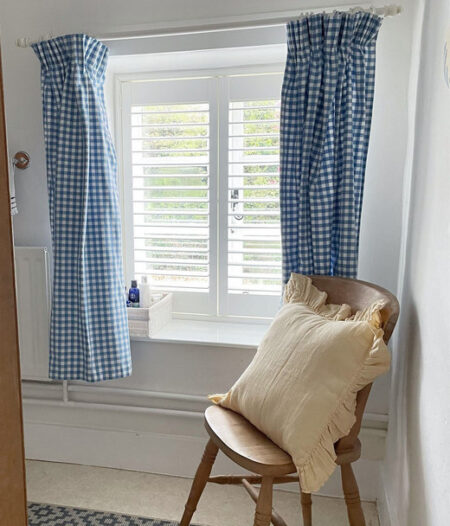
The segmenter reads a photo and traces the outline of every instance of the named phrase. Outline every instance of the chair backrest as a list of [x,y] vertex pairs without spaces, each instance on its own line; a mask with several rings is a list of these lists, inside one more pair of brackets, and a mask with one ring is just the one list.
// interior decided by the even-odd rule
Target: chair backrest
[[353,312],[364,309],[376,301],[381,300],[385,300],[385,305],[381,312],[383,322],[384,340],[387,344],[391,336],[398,318],[399,312],[399,304],[397,298],[387,290],[371,283],[359,280],[330,276],[312,275],[311,278],[314,285],[320,290],[327,292],[329,303],[340,304],[346,303],[351,307]]
[[[327,292],[329,303],[340,304],[346,303],[351,307],[353,312],[364,309],[380,299],[386,301],[381,313],[382,318],[385,344],[389,341],[396,324],[399,314],[399,304],[397,298],[387,290],[383,288],[368,282],[352,279],[330,276],[312,275],[311,278],[314,285],[320,290]],[[338,441],[335,445],[336,452],[340,453],[352,450],[358,443],[358,437],[366,404],[371,388],[371,383],[358,392],[355,413],[356,420],[349,434]]]

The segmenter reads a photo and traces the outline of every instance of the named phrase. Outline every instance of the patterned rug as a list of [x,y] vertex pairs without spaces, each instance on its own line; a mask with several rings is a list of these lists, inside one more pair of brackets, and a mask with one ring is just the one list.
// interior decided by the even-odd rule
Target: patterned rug
[[28,526],[178,526],[178,522],[167,521],[120,514],[96,511],[69,507],[35,503],[28,503]]

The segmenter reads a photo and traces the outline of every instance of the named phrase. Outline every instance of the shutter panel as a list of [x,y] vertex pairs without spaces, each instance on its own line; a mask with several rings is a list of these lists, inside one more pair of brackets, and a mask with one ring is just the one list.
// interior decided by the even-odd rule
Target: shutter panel
[[279,198],[279,123],[280,101],[275,99],[268,100],[246,100],[229,102],[229,159],[228,182],[228,292],[232,294],[280,294],[281,264],[281,254]]
[[152,286],[166,290],[208,291],[210,270],[209,247],[209,222],[210,210],[209,179],[210,169],[209,148],[210,144],[209,121],[209,103],[193,104],[176,104],[133,106],[131,110],[134,247],[135,271],[137,275],[149,275]]

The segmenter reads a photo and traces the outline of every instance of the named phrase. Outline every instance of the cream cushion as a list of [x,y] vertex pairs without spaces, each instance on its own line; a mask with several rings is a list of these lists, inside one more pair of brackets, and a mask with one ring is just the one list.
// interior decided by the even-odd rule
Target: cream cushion
[[379,327],[381,318],[379,312],[382,305],[378,303],[352,316],[350,307],[346,305],[326,305],[326,293],[318,290],[307,276],[294,274],[285,289],[285,303],[272,323],[251,363],[227,394],[209,397],[216,403],[241,414],[280,447],[290,454],[298,470],[301,486],[304,492],[318,491],[336,468],[334,442],[348,434],[355,421],[356,393],[389,368],[390,354],[383,340],[383,331]]

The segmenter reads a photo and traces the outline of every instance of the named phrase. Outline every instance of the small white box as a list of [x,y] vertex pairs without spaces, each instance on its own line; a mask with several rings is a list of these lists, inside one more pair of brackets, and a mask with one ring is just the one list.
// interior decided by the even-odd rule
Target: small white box
[[164,293],[160,299],[156,301],[148,308],[140,308],[128,307],[127,310],[130,336],[143,337],[152,337],[172,319],[172,305],[173,293]]

